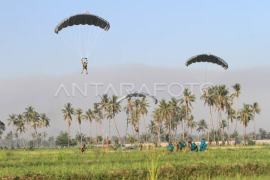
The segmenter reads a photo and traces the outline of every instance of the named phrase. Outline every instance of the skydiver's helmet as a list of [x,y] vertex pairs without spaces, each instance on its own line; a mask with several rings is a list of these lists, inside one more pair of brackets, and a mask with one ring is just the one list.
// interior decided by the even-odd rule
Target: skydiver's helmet
[[135,127],[135,131],[138,132],[139,132],[139,128],[137,127]]

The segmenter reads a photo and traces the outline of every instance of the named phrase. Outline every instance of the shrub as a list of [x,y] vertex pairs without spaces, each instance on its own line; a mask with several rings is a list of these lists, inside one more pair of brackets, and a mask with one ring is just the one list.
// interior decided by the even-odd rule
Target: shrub
[[248,138],[248,142],[247,140],[248,145],[252,145],[250,146],[255,145],[255,141],[253,141],[249,139]]

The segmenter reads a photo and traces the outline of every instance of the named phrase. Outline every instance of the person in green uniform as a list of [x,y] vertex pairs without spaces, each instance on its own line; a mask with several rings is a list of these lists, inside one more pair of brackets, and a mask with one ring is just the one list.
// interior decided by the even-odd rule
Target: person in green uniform
[[191,149],[190,147],[191,151],[198,152],[198,148],[195,142],[195,140],[192,144],[191,142]]
[[181,139],[180,143],[181,141],[180,146],[180,150],[184,149],[186,146],[186,145],[185,141]]
[[171,152],[173,152],[174,147],[172,143],[170,142],[168,147],[167,145],[167,150]]

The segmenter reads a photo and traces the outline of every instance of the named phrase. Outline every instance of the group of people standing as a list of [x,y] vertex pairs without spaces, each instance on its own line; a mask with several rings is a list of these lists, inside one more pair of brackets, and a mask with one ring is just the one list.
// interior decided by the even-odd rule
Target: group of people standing
[[198,149],[198,147],[195,142],[189,141],[187,146],[184,140],[183,142],[182,138],[179,142],[176,141],[174,145],[170,142],[168,147],[167,145],[167,150],[172,152],[174,150],[174,146],[176,148],[175,150],[176,152],[181,151],[187,147],[187,151],[191,151],[198,152],[199,150],[201,151],[205,151],[207,146],[207,145],[204,139],[203,138],[200,145],[200,149]]

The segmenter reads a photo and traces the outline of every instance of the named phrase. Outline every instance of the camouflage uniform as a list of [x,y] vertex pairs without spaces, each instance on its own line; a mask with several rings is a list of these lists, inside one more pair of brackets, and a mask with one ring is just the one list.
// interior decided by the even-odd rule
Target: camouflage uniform
[[175,148],[176,146],[175,150],[177,153],[180,149],[180,145],[176,140],[175,142]]
[[150,146],[148,142],[146,145],[146,150],[148,150],[149,152],[150,148],[149,149]]
[[152,146],[153,151],[155,151],[155,143],[153,143]]
[[142,149],[142,144],[140,142],[138,146],[139,151],[143,150]]

